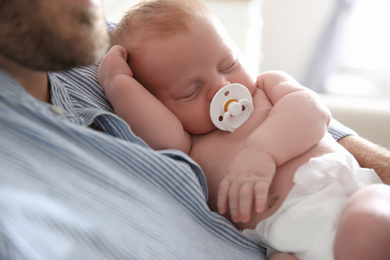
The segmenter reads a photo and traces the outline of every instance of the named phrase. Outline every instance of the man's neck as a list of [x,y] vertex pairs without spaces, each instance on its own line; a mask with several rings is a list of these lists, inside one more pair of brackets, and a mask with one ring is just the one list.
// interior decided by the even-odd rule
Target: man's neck
[[51,99],[47,73],[45,72],[30,69],[22,66],[0,55],[0,68],[9,74],[23,86],[27,92],[37,99],[46,102],[50,103]]

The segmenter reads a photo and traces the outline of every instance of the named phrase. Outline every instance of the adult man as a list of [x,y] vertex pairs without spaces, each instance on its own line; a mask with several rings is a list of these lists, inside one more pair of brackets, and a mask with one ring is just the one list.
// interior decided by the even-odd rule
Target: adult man
[[[63,70],[95,62],[106,51],[107,37],[99,0],[0,0],[0,217],[1,259],[212,259],[262,259],[262,251],[236,231],[226,220],[208,209],[205,199],[207,191],[201,171],[189,158],[176,151],[154,152],[135,136],[124,122],[109,111],[109,103],[88,103],[83,91],[88,91],[88,87],[82,88],[73,87],[73,73],[58,74],[45,71]],[[96,80],[82,77],[79,81]],[[105,132],[97,131],[91,128],[97,128]]]

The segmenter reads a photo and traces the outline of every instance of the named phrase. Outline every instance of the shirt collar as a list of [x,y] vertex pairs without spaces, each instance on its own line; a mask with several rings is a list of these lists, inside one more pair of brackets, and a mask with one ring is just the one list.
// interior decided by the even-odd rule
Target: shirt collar
[[[53,93],[57,94],[54,96],[60,96],[63,98],[57,98],[53,100],[57,101],[50,104],[36,99],[27,92],[14,78],[4,71],[0,69],[0,96],[3,100],[0,102],[6,102],[10,104],[14,107],[18,106],[21,107],[25,107],[29,110],[41,111],[38,113],[48,113],[53,114],[61,117],[68,121],[78,124],[84,124],[83,119],[76,116],[72,108],[69,96],[66,89],[60,86],[59,82],[54,78],[49,76],[49,78],[52,90],[52,101],[53,99]],[[61,99],[65,101],[63,103],[58,101]]]

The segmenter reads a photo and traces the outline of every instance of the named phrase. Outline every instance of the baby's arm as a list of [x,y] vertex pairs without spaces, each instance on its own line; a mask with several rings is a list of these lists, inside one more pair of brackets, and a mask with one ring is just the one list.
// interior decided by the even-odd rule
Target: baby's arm
[[319,101],[319,97],[312,91],[302,86],[290,76],[281,72],[267,72],[259,75],[257,79],[258,91],[264,91],[273,106],[266,120],[243,142],[242,147],[231,163],[225,179],[221,181],[218,197],[218,209],[221,214],[226,213],[228,203],[232,220],[236,222],[248,222],[254,200],[256,212],[261,213],[264,209],[269,188],[277,167],[305,152],[318,143],[326,133],[331,116],[329,110]]
[[268,117],[264,123],[248,138],[248,143],[252,143],[263,150],[274,159],[277,167],[312,148],[324,137],[331,119],[331,114],[329,110],[323,103],[318,95],[311,90],[302,86],[294,79],[289,75],[282,72],[268,72],[259,75],[257,79],[258,87],[264,91],[273,106]]
[[113,46],[103,59],[100,65],[98,75],[99,83],[104,90],[107,97],[113,106],[115,113],[129,124],[134,132],[147,142],[152,148],[157,150],[166,149],[178,149],[188,154],[191,144],[191,137],[183,128],[182,124],[173,113],[169,110],[156,98],[137,81],[134,78],[131,70],[127,63],[127,53],[126,49],[120,46]]

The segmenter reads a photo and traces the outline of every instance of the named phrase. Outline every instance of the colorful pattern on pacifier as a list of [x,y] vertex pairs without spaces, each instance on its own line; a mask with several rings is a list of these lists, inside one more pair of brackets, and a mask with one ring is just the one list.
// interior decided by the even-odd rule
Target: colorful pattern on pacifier
[[220,89],[214,96],[211,103],[210,108],[210,116],[213,123],[220,130],[233,132],[243,124],[247,120],[254,110],[252,98],[251,94],[248,89],[244,86],[240,84],[230,84]]

